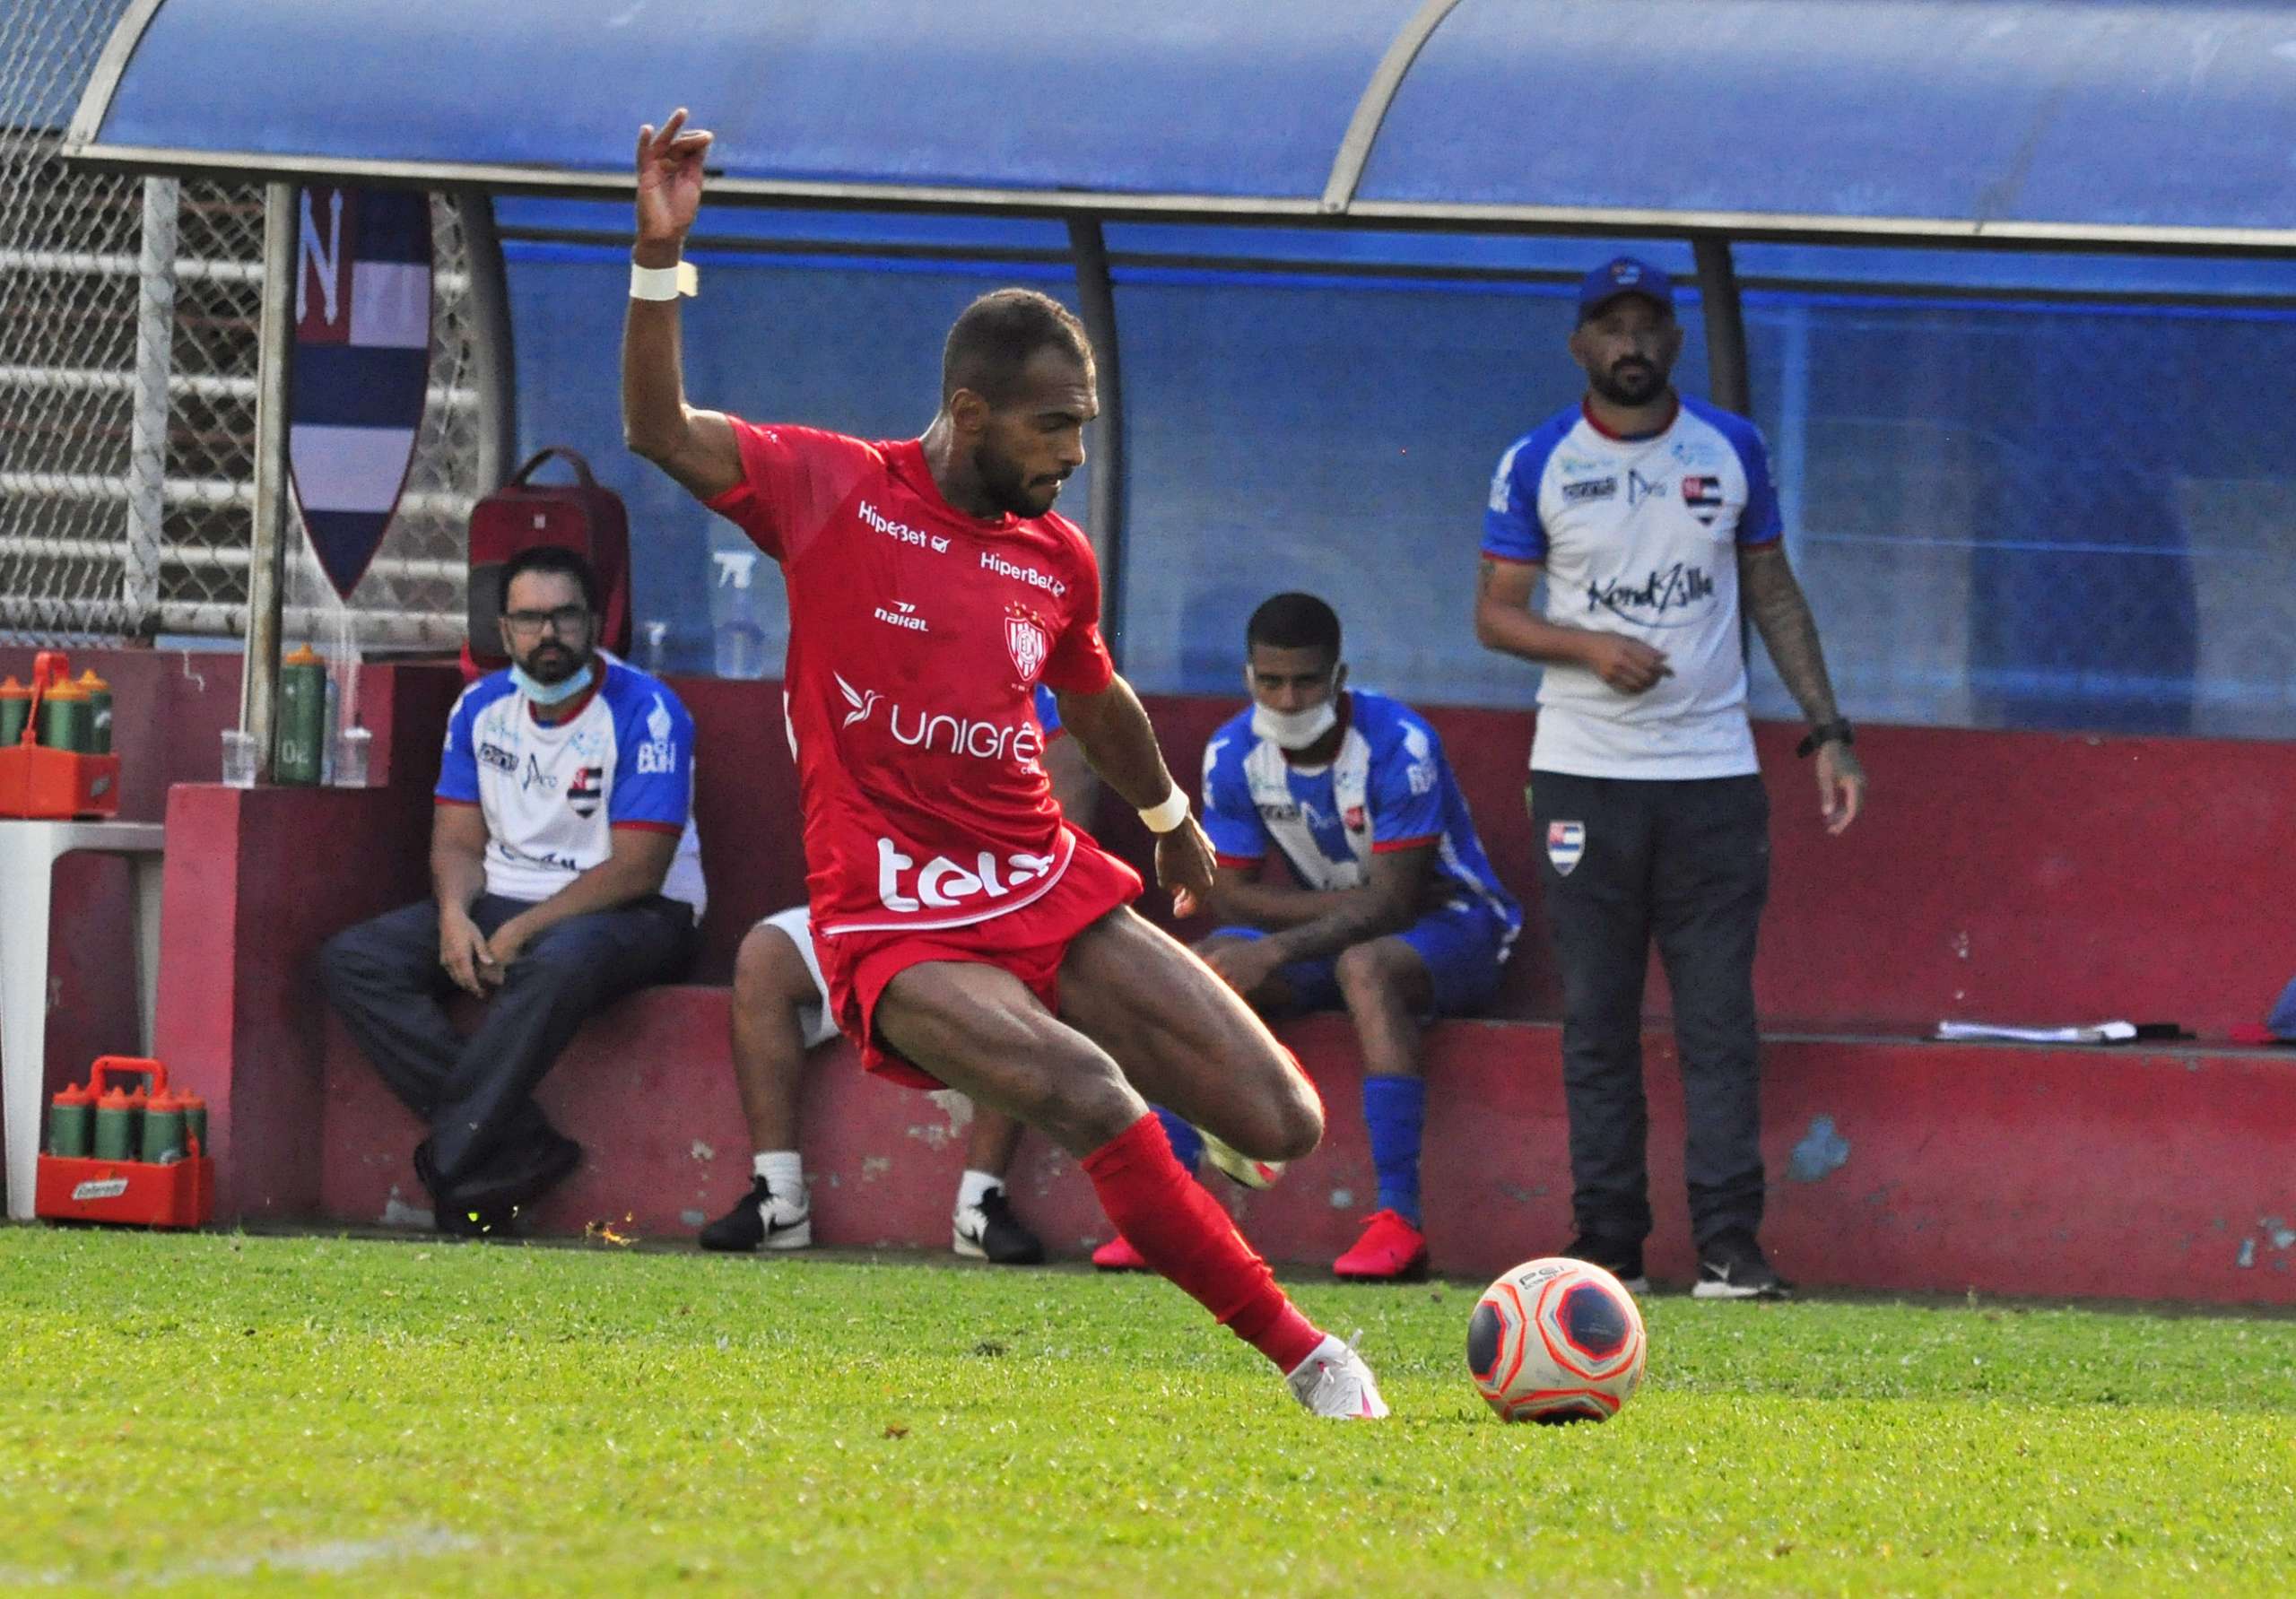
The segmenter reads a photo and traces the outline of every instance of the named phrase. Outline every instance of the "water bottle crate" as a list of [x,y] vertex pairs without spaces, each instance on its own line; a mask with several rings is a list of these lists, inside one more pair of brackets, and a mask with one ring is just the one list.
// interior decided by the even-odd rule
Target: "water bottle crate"
[[186,1229],[204,1225],[213,1214],[213,1160],[202,1154],[164,1164],[42,1154],[38,1163],[34,1212],[41,1219]]
[[43,820],[116,818],[119,808],[119,760],[111,751],[112,691],[91,671],[75,683],[65,652],[46,649],[36,654],[31,684],[28,688],[9,675],[0,685],[0,817]]
[[119,807],[119,758],[114,755],[93,755],[33,745],[0,746],[0,816],[22,819],[58,820],[117,818]]
[[[48,1144],[37,1161],[34,1213],[44,1219],[173,1228],[202,1226],[213,1213],[213,1169],[206,1151],[206,1103],[195,1093],[172,1093],[163,1064],[150,1058],[104,1056],[93,1063],[87,1083],[71,1085],[55,1096],[50,1108]],[[122,1078],[135,1082],[132,1093],[117,1086]]]

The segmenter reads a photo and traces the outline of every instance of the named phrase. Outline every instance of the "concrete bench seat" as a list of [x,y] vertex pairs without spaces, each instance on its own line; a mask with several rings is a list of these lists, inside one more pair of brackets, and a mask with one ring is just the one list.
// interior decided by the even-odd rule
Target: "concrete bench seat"
[[[2296,1128],[2296,1059],[2256,1050],[2148,1050],[1944,1045],[1910,1039],[1774,1037],[1766,1042],[1766,1151],[1772,1181],[1767,1238],[1782,1271],[1808,1283],[1866,1289],[2296,1304],[2296,1194],[2287,1186],[2289,1129]],[[651,989],[620,1004],[586,1028],[539,1094],[553,1122],[587,1146],[582,1169],[531,1218],[536,1231],[578,1235],[593,1221],[652,1238],[689,1237],[749,1187],[749,1155],[726,1056],[727,989],[695,985]],[[1438,1271],[1476,1279],[1563,1246],[1570,1232],[1559,1027],[1498,1020],[1442,1023],[1430,1034],[1425,1212]],[[945,1250],[962,1130],[935,1099],[868,1077],[841,1044],[815,1059],[803,1104],[817,1242]],[[1375,1183],[1359,1108],[1360,1064],[1344,1019],[1317,1016],[1286,1030],[1329,1108],[1326,1142],[1265,1194],[1210,1178],[1257,1247],[1279,1263],[1322,1267],[1351,1243],[1374,1204]],[[348,1224],[412,1223],[425,1201],[407,1159],[421,1132],[333,1023],[324,1056],[319,1201],[325,1217]],[[1655,1233],[1648,1266],[1658,1280],[1687,1282],[1694,1266],[1682,1204],[1680,1089],[1671,1038],[1657,1030],[1647,1038]],[[1078,1257],[1109,1234],[1088,1183],[1066,1154],[1028,1134],[1012,1171],[1014,1202],[1057,1256]]]

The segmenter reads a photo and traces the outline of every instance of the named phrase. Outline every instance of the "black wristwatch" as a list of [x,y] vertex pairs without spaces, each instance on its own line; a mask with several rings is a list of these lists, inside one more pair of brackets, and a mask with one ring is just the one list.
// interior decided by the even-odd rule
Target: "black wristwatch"
[[1807,758],[1813,755],[1823,745],[1830,743],[1839,743],[1846,746],[1855,744],[1855,736],[1851,724],[1845,718],[1838,718],[1813,726],[1796,747],[1797,757]]

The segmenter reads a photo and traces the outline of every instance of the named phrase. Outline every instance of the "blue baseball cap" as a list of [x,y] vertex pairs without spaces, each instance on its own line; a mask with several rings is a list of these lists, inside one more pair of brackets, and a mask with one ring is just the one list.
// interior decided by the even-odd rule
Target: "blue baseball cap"
[[1671,317],[1675,309],[1674,290],[1670,277],[1664,271],[1634,256],[1621,256],[1591,271],[1582,279],[1578,295],[1578,321],[1583,322],[1598,313],[1610,301],[1626,294],[1638,294],[1648,300]]

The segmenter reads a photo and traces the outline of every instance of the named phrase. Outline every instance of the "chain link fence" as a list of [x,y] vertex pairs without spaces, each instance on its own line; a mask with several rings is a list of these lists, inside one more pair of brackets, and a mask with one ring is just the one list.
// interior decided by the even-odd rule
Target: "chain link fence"
[[[244,636],[252,520],[258,315],[262,298],[263,208],[259,186],[89,173],[59,159],[60,132],[102,45],[129,0],[16,0],[0,7],[0,636],[20,642],[150,640],[163,635]],[[500,480],[508,412],[499,261],[483,200],[433,196],[432,338],[427,405],[401,500],[378,553],[346,605],[326,580],[299,526],[291,531],[284,633],[342,648],[454,649],[464,639],[467,515],[475,497]]]

